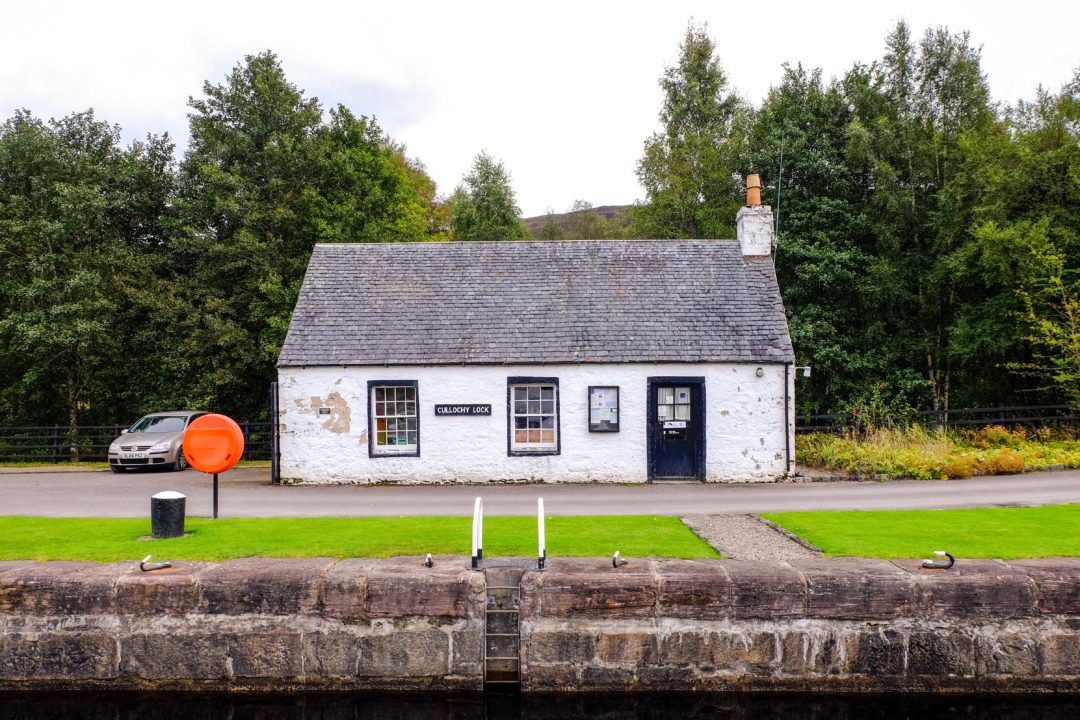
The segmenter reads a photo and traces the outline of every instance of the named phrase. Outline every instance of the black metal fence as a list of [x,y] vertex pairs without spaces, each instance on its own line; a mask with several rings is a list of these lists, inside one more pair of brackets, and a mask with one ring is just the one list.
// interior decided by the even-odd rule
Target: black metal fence
[[[122,425],[67,426],[0,427],[0,462],[47,462],[54,463],[70,461],[106,461],[109,444],[129,426]],[[271,422],[239,422],[245,438],[244,460],[266,460],[271,458],[272,444]]]
[[[1008,406],[939,410],[924,410],[916,413],[915,422],[927,427],[974,427],[998,425],[1009,427],[1021,425],[1035,427],[1058,425],[1075,425],[1080,423],[1080,416],[1075,409],[1067,405],[1047,405],[1043,406]],[[796,417],[796,432],[839,432],[856,427],[860,419],[852,413],[802,415]]]

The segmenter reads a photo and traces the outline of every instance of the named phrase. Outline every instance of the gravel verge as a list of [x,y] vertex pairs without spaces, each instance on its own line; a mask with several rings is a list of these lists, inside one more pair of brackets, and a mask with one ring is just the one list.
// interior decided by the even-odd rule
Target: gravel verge
[[755,515],[747,514],[723,514],[719,515],[690,515],[680,518],[688,527],[727,558],[743,560],[766,561],[813,557],[821,557],[821,552],[798,541],[781,529]]

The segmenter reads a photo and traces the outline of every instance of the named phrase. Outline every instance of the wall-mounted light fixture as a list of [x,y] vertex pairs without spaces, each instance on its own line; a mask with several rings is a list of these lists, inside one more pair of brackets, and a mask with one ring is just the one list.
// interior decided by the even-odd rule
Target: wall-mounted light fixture
[[811,366],[796,366],[795,369],[796,374],[800,374],[804,377],[811,377]]
[[763,368],[759,367],[758,367],[755,372],[756,377],[763,377],[764,373],[764,372]]

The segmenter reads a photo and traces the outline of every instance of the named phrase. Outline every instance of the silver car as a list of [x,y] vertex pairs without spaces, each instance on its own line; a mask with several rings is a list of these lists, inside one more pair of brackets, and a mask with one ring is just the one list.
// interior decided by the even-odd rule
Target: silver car
[[209,413],[201,411],[182,410],[149,414],[141,418],[111,443],[108,452],[109,470],[118,473],[131,468],[164,467],[179,471],[187,469],[188,463],[182,451],[182,442],[184,431],[193,420]]

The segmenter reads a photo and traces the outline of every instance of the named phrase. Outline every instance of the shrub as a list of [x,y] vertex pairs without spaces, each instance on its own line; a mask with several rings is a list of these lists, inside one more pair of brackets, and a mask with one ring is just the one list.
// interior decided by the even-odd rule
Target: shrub
[[1011,474],[1023,472],[1024,467],[1024,457],[1018,452],[1010,448],[1004,448],[993,453],[983,460],[981,464],[984,471],[988,474]]

